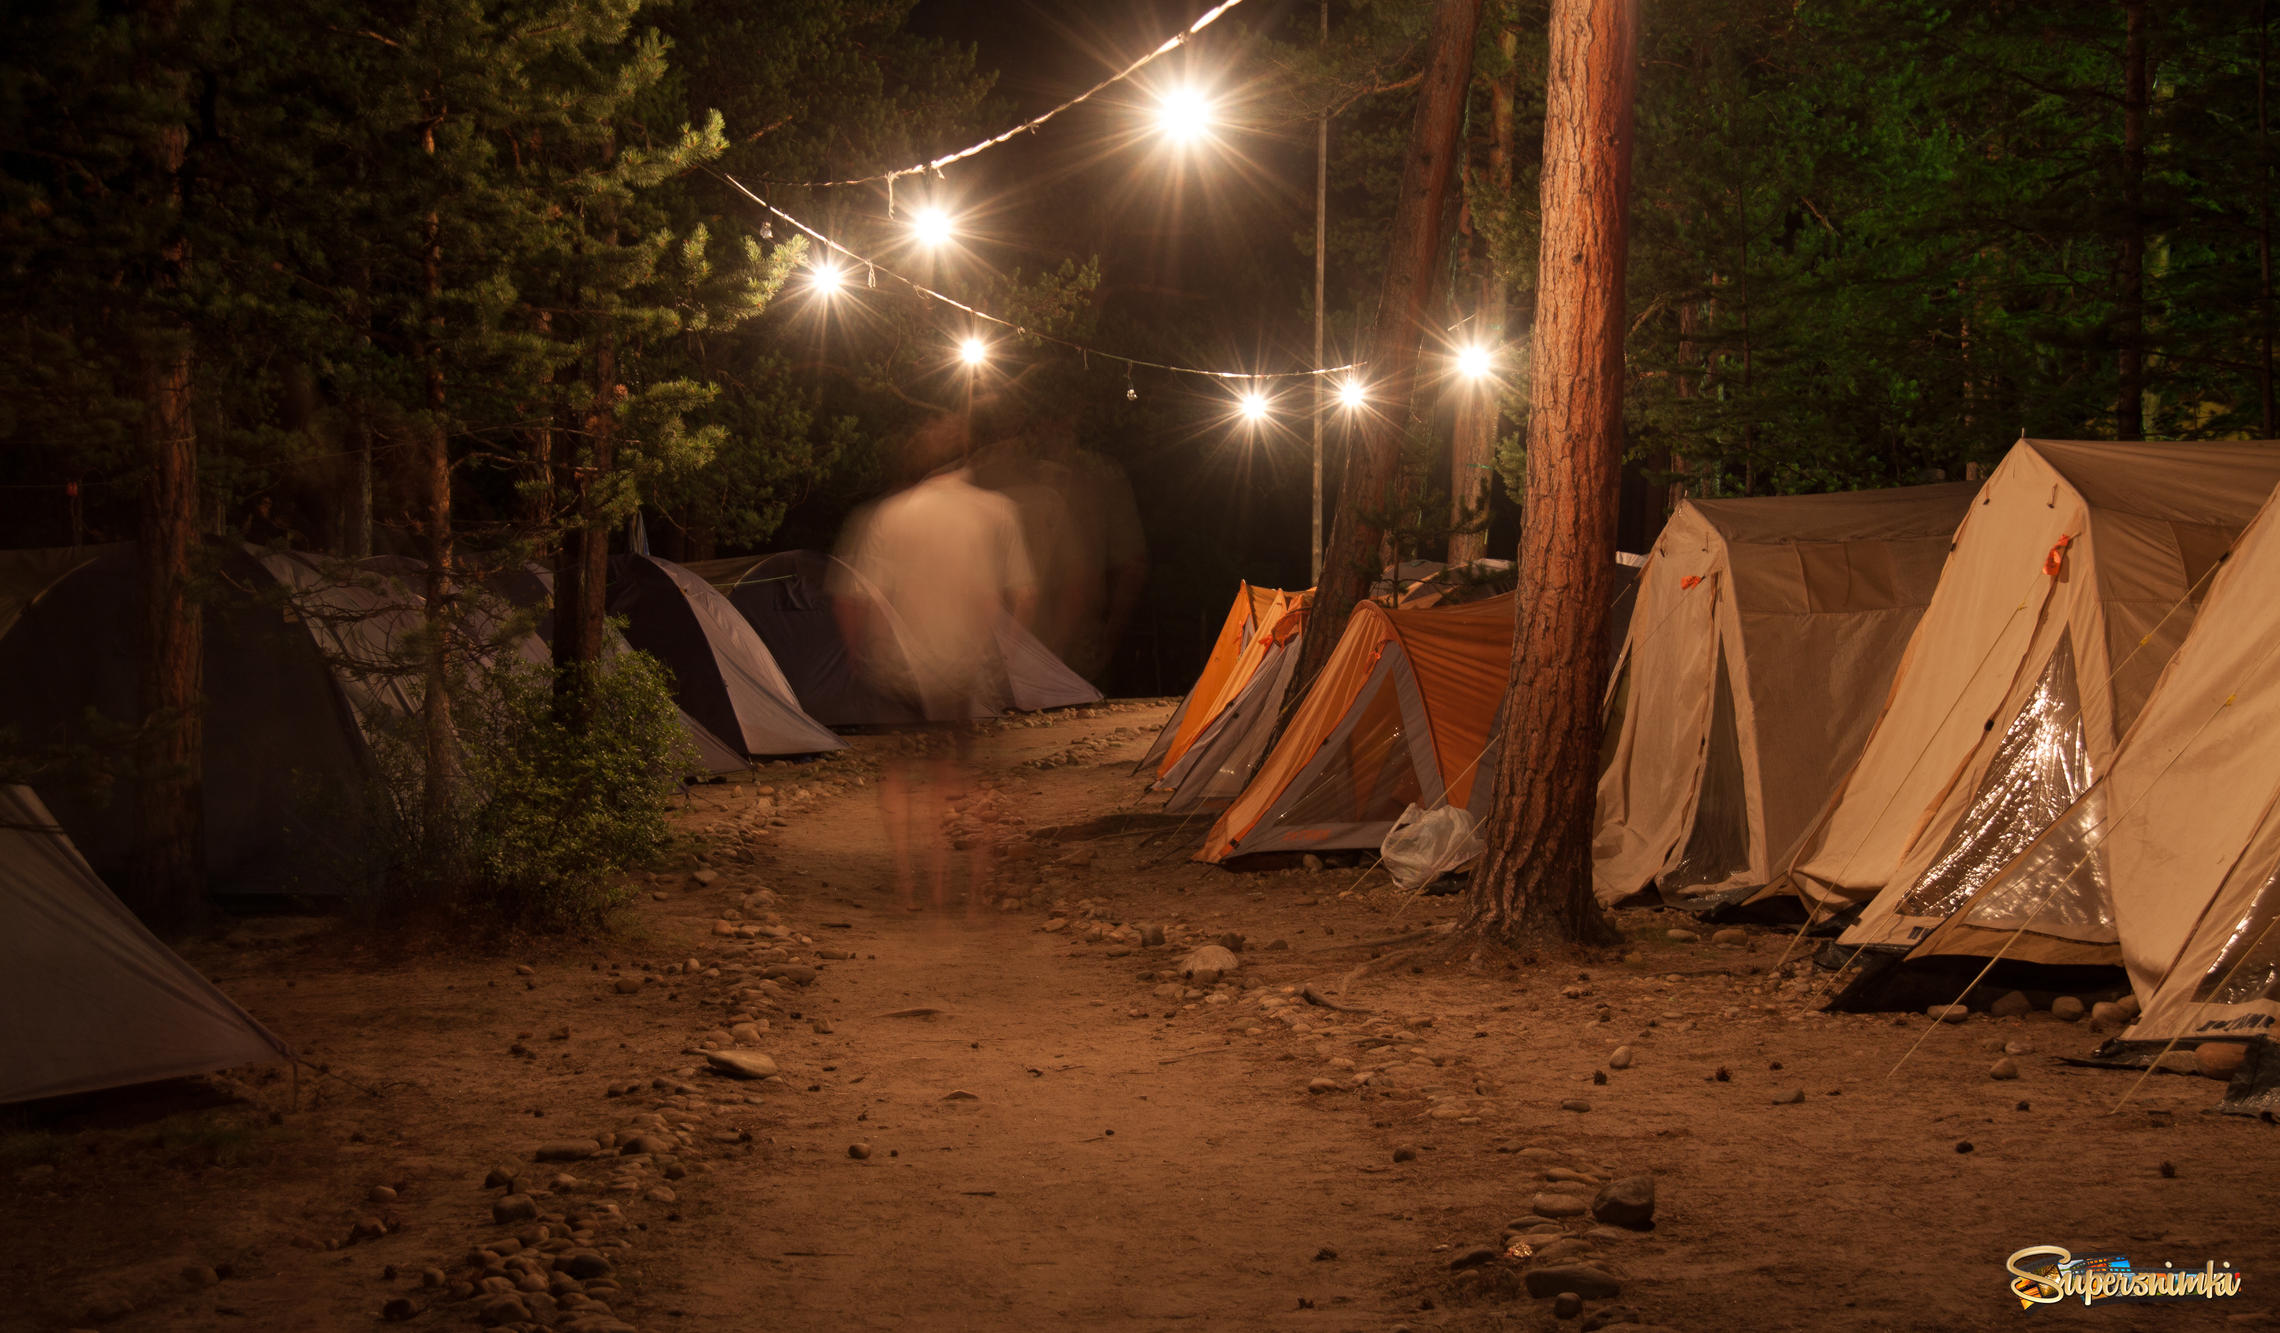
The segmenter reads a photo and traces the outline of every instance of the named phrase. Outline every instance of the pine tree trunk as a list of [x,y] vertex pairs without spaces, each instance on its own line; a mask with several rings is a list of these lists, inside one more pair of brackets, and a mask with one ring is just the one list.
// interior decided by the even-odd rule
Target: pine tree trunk
[[2257,100],[2258,253],[2259,261],[2258,336],[2259,348],[2258,371],[2262,437],[2280,438],[2280,401],[2276,401],[2274,370],[2274,301],[2272,263],[2272,198],[2273,184],[2268,116],[2269,0],[2259,0],[2258,19],[2256,96]]
[[555,604],[555,652],[557,699],[574,726],[582,727],[587,717],[588,667],[599,660],[606,631],[606,586],[610,531],[593,494],[593,482],[607,475],[613,463],[615,414],[616,356],[614,343],[605,336],[595,348],[592,370],[595,396],[581,416],[586,453],[581,465],[574,450],[567,450],[568,492],[575,497],[571,525],[565,530],[556,573]]
[[[1486,557],[1488,545],[1487,518],[1496,478],[1495,465],[1502,405],[1500,385],[1488,383],[1467,386],[1452,441],[1450,496],[1452,529],[1447,554],[1449,564],[1466,564]],[[1517,52],[1517,33],[1508,28],[1499,35],[1499,45],[1507,67],[1491,86],[1491,139],[1487,167],[1489,193],[1501,211],[1508,210],[1512,190],[1516,71],[1511,67]],[[1475,325],[1482,343],[1502,354],[1507,341],[1509,291],[1505,268],[1490,244],[1485,259]]]
[[2124,0],[2126,18],[2123,171],[2124,215],[2120,251],[2118,381],[2116,411],[2118,439],[2143,440],[2144,354],[2144,215],[2145,119],[2147,104],[2145,0]]
[[1365,597],[1378,574],[1381,546],[1399,497],[1395,493],[1402,444],[1413,403],[1419,347],[1444,237],[1443,225],[1470,75],[1481,0],[1437,0],[1414,126],[1402,174],[1386,274],[1366,354],[1371,406],[1349,447],[1302,656],[1290,683],[1294,700],[1309,685],[1339,637],[1353,606]]
[[[422,260],[423,290],[429,305],[429,343],[423,352],[427,419],[419,433],[426,571],[424,613],[423,730],[423,831],[432,840],[447,827],[454,797],[456,756],[451,701],[450,613],[453,591],[452,487],[445,416],[446,396],[443,362],[443,317],[437,308],[441,292],[441,227],[438,213],[431,211],[426,218]],[[424,135],[424,146],[431,159],[436,152],[433,122]]]
[[1596,905],[1592,890],[1591,845],[1622,431],[1628,203],[1637,43],[1637,0],[1553,0],[1544,149],[1540,262],[1514,654],[1486,852],[1472,890],[1470,925],[1516,945],[1611,944],[1620,938]]
[[[143,651],[138,683],[143,722],[138,749],[137,842],[132,860],[136,904],[146,920],[163,928],[179,927],[200,913],[204,900],[202,621],[191,587],[198,498],[197,439],[192,411],[193,349],[188,330],[163,324],[146,332],[139,369],[147,467],[138,525]],[[170,123],[157,127],[147,147],[153,185],[168,221],[152,284],[163,292],[180,287],[190,254],[179,225],[188,137],[186,124]],[[146,9],[153,28],[163,34],[176,22],[176,5],[161,2]],[[185,79],[178,71],[156,70],[149,81],[180,95]]]

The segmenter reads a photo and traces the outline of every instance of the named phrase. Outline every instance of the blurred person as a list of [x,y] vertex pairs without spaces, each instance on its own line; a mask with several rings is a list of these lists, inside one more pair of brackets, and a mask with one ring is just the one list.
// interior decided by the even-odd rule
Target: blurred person
[[1108,457],[1079,447],[1073,412],[1034,413],[1012,436],[991,446],[975,467],[977,483],[1004,493],[1016,502],[1040,586],[1035,633],[1068,667],[1101,686],[1146,578],[1146,542],[1132,490],[1121,468]]
[[[945,826],[955,802],[975,789],[970,755],[976,719],[996,713],[1006,677],[996,635],[1003,616],[1026,619],[1035,598],[1036,580],[1015,505],[1004,495],[974,485],[967,464],[972,416],[944,414],[925,422],[907,442],[906,474],[922,478],[850,520],[831,591],[856,668],[873,687],[909,703],[932,730],[948,733],[947,746],[890,761],[880,776],[882,812],[895,862],[896,890],[904,907],[914,909],[921,860],[935,906],[948,905],[950,842]],[[986,827],[975,835],[968,864],[967,907],[977,911],[986,893],[994,843]]]

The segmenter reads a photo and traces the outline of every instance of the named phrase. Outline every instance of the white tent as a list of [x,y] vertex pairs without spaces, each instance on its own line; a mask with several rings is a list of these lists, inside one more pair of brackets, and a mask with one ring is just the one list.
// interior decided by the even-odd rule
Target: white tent
[[2158,444],[2021,440],[1989,479],[1961,528],[1939,587],[1915,632],[1879,719],[1860,757],[1767,892],[1791,889],[1817,910],[1867,904],[1840,943],[1852,949],[1907,947],[1918,941],[2010,862],[2102,772],[2191,624],[2211,572],[2280,477],[2280,443]]
[[1865,742],[1911,632],[1932,595],[1955,532],[1977,487],[1958,483],[1839,494],[1686,501],[1672,515],[1646,561],[1611,685],[1594,839],[1594,891],[1611,903],[1652,885],[1675,893],[1762,884]]
[[0,1103],[56,1096],[290,1058],[289,1049],[144,928],[98,879],[29,787],[0,785]]

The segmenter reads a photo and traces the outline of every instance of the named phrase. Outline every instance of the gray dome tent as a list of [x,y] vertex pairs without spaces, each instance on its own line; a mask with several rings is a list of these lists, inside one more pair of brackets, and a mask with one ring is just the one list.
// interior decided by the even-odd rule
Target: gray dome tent
[[58,1096],[291,1058],[288,1048],[150,933],[101,882],[29,787],[0,785],[0,1104]]
[[812,754],[843,749],[844,743],[804,711],[765,643],[732,604],[701,577],[678,565],[645,555],[620,555],[611,558],[608,610],[626,619],[626,642],[658,659],[672,672],[679,705],[713,734],[752,756]]

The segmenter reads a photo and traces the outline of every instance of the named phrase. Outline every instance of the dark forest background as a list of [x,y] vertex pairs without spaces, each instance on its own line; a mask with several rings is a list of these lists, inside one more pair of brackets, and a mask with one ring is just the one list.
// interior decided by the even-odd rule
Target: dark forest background
[[[849,509],[883,489],[897,433],[963,387],[949,352],[964,323],[883,280],[819,301],[801,279],[804,245],[711,173],[729,173],[847,244],[1038,330],[1149,360],[1278,372],[1311,361],[1315,121],[1330,113],[1326,318],[1333,360],[1345,360],[1375,301],[1426,15],[1418,0],[1332,0],[1324,45],[1317,3],[1252,0],[1131,83],[936,179],[897,185],[898,220],[933,193],[959,216],[961,242],[942,257],[916,253],[879,186],[819,191],[775,183],[871,174],[956,148],[1059,102],[1191,21],[1199,5],[1150,0],[1117,7],[955,0],[312,0],[311,4],[83,3],[9,7],[0,39],[0,546],[131,540],[147,492],[152,368],[186,366],[202,530],[350,555],[423,548],[404,535],[432,518],[427,441],[443,436],[461,560],[542,557],[566,523],[644,527],[659,554],[688,558],[830,544]],[[1631,258],[1626,549],[1642,549],[1675,497],[1837,489],[1963,477],[2028,435],[2182,439],[2280,434],[2274,420],[2269,8],[2265,0],[1744,0],[1715,4],[1647,3]],[[1235,426],[1228,389],[1005,337],[990,371],[1079,412],[1082,443],[1119,461],[1134,483],[1152,548],[1151,584],[1107,689],[1149,695],[1184,687],[1237,578],[1296,587],[1308,580],[1306,392],[1285,387],[1268,429]],[[1481,33],[1464,193],[1440,295],[1450,329],[1474,327],[1490,290],[1509,300],[1500,470],[1514,477],[1533,283],[1545,35],[1539,5],[1493,0]],[[1455,385],[1413,433],[1411,550],[1443,553]],[[1223,120],[1211,144],[1174,153],[1149,128],[1154,91],[1188,81],[1212,90]],[[1510,189],[1487,169],[1500,81],[1515,105]],[[1488,550],[1512,550],[1518,513],[1499,487]]]

